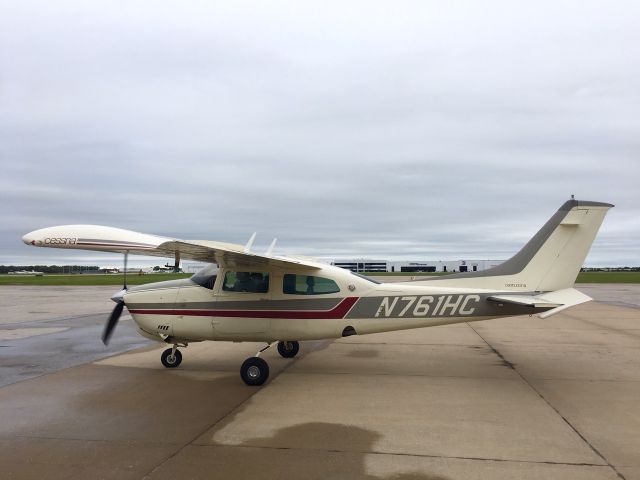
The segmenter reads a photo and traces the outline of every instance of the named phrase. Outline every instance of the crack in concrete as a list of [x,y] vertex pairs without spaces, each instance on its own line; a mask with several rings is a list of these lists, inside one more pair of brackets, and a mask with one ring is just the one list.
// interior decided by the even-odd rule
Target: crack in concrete
[[466,322],[466,325],[473,330],[502,361],[504,361],[507,366],[515,371],[515,372],[530,389],[534,392],[560,417],[584,443],[612,469],[621,480],[626,480],[624,476],[618,471],[614,465],[610,463],[606,457],[596,448],[589,441],[565,416],[561,414],[559,410],[553,405],[530,383],[526,377],[515,368],[515,365],[510,362],[495,348],[470,324]]
[[439,379],[487,379],[503,381],[518,381],[518,379],[495,376],[475,376],[453,375],[444,375],[400,373],[396,372],[387,373],[357,372],[342,372],[330,371],[326,372],[305,370],[304,372],[289,372],[290,375],[356,375],[360,377],[394,376],[399,378],[408,377],[419,377]]
[[201,445],[195,444],[191,447],[202,448],[249,448],[273,450],[309,451],[320,452],[373,455],[406,457],[425,458],[433,458],[457,460],[483,461],[513,463],[542,464],[553,465],[582,466],[604,468],[610,467],[610,465],[584,462],[561,462],[551,461],[492,458],[442,455],[430,454],[416,454],[392,452],[387,452],[372,450],[368,451],[354,450],[326,449],[322,449],[298,447],[291,447],[256,445],[245,444],[233,445],[218,444],[206,445]]

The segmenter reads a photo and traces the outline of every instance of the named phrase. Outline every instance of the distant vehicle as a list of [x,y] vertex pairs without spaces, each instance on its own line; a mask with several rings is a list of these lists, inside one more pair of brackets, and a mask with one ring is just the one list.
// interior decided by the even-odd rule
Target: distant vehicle
[[249,385],[261,385],[268,379],[269,367],[259,354],[275,343],[281,356],[291,358],[299,352],[299,340],[325,339],[531,314],[545,318],[592,299],[572,287],[594,239],[611,204],[571,199],[564,204],[515,256],[500,265],[483,271],[454,274],[409,282],[379,284],[352,272],[307,258],[272,255],[275,240],[264,255],[251,252],[254,235],[245,246],[211,241],[172,239],[109,227],[90,225],[71,225],[46,228],[26,234],[22,241],[35,246],[94,250],[125,253],[125,266],[128,253],[171,257],[189,259],[210,264],[188,279],[152,283],[130,288],[126,286],[112,297],[117,304],[106,325],[102,339],[107,343],[126,305],[143,336],[173,345],[162,353],[161,361],[166,368],[178,367],[183,359],[178,347],[205,340],[266,342],[267,346],[245,361],[240,368],[241,378]]
[[23,270],[19,270],[21,271],[16,271],[8,272],[9,275],[24,275],[39,276],[43,276],[45,272],[36,271],[30,270],[32,271]]

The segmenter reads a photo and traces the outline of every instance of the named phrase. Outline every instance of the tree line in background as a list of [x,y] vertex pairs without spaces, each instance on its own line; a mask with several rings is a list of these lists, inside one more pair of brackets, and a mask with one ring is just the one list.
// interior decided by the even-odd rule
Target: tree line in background
[[[11,272],[26,271],[34,271],[49,274],[68,274],[91,273],[104,273],[104,270],[101,270],[99,266],[73,265],[0,265],[0,274],[7,274]],[[173,266],[168,264],[163,267],[159,266],[152,267],[152,271],[161,273],[170,271],[173,272]],[[127,272],[144,271],[142,270],[148,271],[148,269],[129,268]],[[182,272],[181,268],[178,272]]]
[[[0,274],[7,274],[11,272],[22,271],[34,271],[51,274],[67,274],[88,273],[90,272],[95,273],[99,272],[100,267],[95,265],[88,266],[84,265],[0,265]],[[584,267],[580,270],[584,272],[611,271],[625,271],[636,272],[640,271],[640,267],[600,267],[596,268]],[[163,268],[158,266],[153,267],[152,270],[156,272],[167,269],[168,265]]]
[[605,271],[609,272],[609,271],[613,272],[622,271],[631,271],[636,272],[640,271],[640,267],[593,267],[595,268],[587,267],[581,268],[581,272],[592,272]]
[[96,265],[94,266],[70,265],[20,265],[16,266],[10,265],[8,266],[4,265],[0,265],[0,274],[6,274],[10,272],[21,271],[36,271],[46,273],[56,273],[60,274],[67,273],[71,274],[74,273],[80,273],[90,271],[98,271],[100,267]]

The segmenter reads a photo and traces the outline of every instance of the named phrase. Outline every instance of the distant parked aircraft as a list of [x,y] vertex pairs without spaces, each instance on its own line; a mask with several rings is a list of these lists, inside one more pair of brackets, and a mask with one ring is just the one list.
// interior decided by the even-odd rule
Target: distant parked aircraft
[[24,270],[19,270],[21,271],[16,271],[8,272],[9,275],[24,275],[43,276],[45,272],[36,271],[32,270],[30,271]]

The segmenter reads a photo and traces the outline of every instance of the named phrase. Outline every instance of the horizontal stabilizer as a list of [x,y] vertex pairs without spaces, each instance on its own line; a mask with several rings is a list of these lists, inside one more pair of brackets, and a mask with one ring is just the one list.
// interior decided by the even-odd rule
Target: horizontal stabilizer
[[506,303],[541,308],[548,308],[551,309],[539,314],[539,318],[547,318],[568,308],[591,300],[592,298],[573,288],[569,288],[536,295],[513,295],[505,294],[488,297],[489,301],[500,303]]
[[592,298],[585,294],[573,288],[568,288],[543,294],[542,296],[549,301],[555,301],[563,304],[563,305],[544,312],[539,314],[538,317],[544,319],[556,314],[570,307],[593,300]]
[[538,296],[512,295],[498,295],[489,297],[488,300],[499,303],[504,303],[527,306],[534,307],[555,308],[563,305],[564,304],[551,302],[545,300]]

